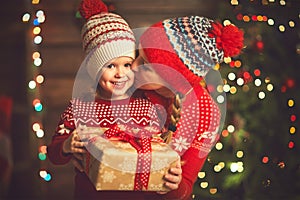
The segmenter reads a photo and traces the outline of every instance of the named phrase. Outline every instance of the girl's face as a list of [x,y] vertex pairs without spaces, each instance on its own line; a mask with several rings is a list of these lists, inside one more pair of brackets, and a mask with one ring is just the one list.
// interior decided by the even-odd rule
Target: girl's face
[[156,90],[161,88],[166,85],[166,83],[156,72],[148,62],[146,57],[141,47],[139,50],[139,55],[135,60],[133,63],[132,68],[135,72],[135,86],[138,88],[148,90]]
[[101,76],[99,80],[100,92],[99,91],[100,98],[112,100],[116,100],[123,99],[127,98],[128,96],[127,92],[129,88],[131,88],[134,82],[134,73],[131,68],[133,62],[133,58],[123,56],[112,60],[103,67],[100,72],[100,76]]

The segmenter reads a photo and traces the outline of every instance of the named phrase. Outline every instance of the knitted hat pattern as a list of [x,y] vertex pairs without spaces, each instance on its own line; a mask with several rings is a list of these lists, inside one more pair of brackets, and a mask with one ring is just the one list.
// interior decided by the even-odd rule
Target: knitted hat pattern
[[98,74],[101,69],[105,64],[111,60],[121,56],[127,56],[135,59],[135,38],[133,33],[128,24],[122,17],[118,15],[113,13],[109,13],[106,5],[100,0],[83,0],[80,5],[79,10],[80,14],[86,21],[82,28],[81,32],[83,49],[86,55],[86,68],[89,74],[93,80],[96,80]]
[[[147,58],[150,63],[159,63],[172,68],[176,70],[184,76],[192,85],[200,81],[199,77],[205,76],[209,70],[213,68],[217,64],[223,62],[224,57],[230,57],[239,55],[243,46],[243,32],[232,24],[223,26],[219,23],[207,18],[198,16],[191,16],[187,17],[183,17],[167,19],[161,22],[155,24],[148,28],[140,38],[140,42]],[[157,72],[173,86],[178,89],[184,90],[178,81],[167,80],[171,77],[165,70],[159,69]]]

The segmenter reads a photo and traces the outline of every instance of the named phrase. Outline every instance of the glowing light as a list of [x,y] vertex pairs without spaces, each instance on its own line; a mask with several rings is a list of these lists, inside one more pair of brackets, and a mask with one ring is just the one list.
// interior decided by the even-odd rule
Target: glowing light
[[242,20],[243,16],[242,14],[239,14],[235,17],[239,20]]
[[223,137],[227,137],[229,134],[230,133],[226,130],[224,130],[223,129],[222,134]]
[[210,194],[216,194],[217,192],[217,188],[211,188],[210,190]]
[[44,82],[44,76],[42,75],[38,75],[36,78],[36,82],[40,84]]
[[238,158],[242,158],[244,154],[243,151],[237,151],[236,155]]
[[236,76],[233,72],[232,72],[228,74],[228,79],[232,81],[235,80]]
[[44,180],[48,182],[49,181],[50,181],[52,177],[50,177],[52,176],[48,173],[44,179]]
[[233,85],[230,89],[230,93],[233,94],[235,94],[237,92],[237,88],[234,86]]
[[30,14],[29,13],[25,13],[22,18],[23,23],[24,22],[28,22],[30,19]]
[[229,92],[230,90],[230,86],[227,84],[226,83],[223,87],[223,91],[225,92]]
[[36,135],[39,139],[40,138],[44,137],[44,131],[41,129],[40,129],[36,131]]
[[261,71],[259,69],[255,69],[254,72],[255,77],[256,76],[260,76],[261,75]]
[[202,172],[198,172],[198,177],[202,179],[203,178],[206,176],[206,173],[201,171]]
[[291,115],[290,120],[293,122],[297,121],[296,120],[296,115]]
[[249,72],[244,72],[243,75],[246,80],[247,80],[251,78],[251,76]]
[[29,80],[28,87],[31,89],[35,89],[36,87],[36,82],[32,80],[30,82]]
[[225,57],[224,59],[224,63],[228,64],[229,63],[231,62],[231,57]]
[[296,132],[296,128],[293,126],[289,128],[291,129],[289,130],[290,134],[294,134]]
[[45,16],[39,16],[38,19],[39,24],[40,23],[44,23],[45,19]]
[[215,165],[214,168],[215,173],[216,172],[220,172],[222,168],[218,165]]
[[38,99],[34,99],[32,103],[33,106],[38,103],[40,103],[40,100]]
[[273,19],[269,18],[267,22],[269,24],[267,25],[273,26],[275,23]]
[[219,143],[216,143],[215,147],[217,150],[221,150],[223,148],[223,144],[221,142],[217,142]]
[[258,98],[260,99],[264,99],[266,95],[265,96],[265,92],[262,91],[258,93]]
[[261,86],[262,82],[260,79],[255,79],[254,83],[257,87]]
[[45,178],[47,176],[47,172],[45,170],[41,170],[40,169],[39,174],[41,178]]
[[271,92],[274,88],[272,84],[268,84],[267,86],[267,90]]
[[32,126],[33,131],[37,131],[40,130],[41,127],[39,123],[34,123]]
[[208,187],[208,182],[201,182],[200,185],[201,189],[202,187],[203,189]]
[[38,67],[39,66],[42,64],[42,59],[41,58],[38,58],[34,59],[34,65]]
[[294,105],[294,100],[290,99],[288,101],[288,105],[289,107],[293,107]]
[[289,21],[289,26],[292,28],[296,27],[295,26],[295,22],[293,21]]
[[288,144],[288,146],[290,149],[294,148],[294,142],[292,141],[291,140]]
[[39,0],[32,0],[32,4],[39,4]]
[[243,17],[243,21],[245,22],[249,22],[250,21],[250,17],[246,15],[244,16]]
[[225,166],[225,163],[223,162],[219,162],[218,165],[222,168],[226,167]]
[[38,157],[40,160],[46,160],[46,154],[40,153],[39,152]]
[[233,133],[235,131],[235,127],[232,125],[228,125],[227,129],[229,133]]
[[38,52],[34,52],[32,55],[33,60],[36,59],[40,58],[40,53]]
[[265,164],[269,162],[269,158],[266,156],[265,155],[262,159],[262,162]]
[[244,79],[242,78],[238,78],[237,81],[237,85],[242,86],[244,83]]
[[265,79],[265,83],[270,83],[270,81],[271,81],[269,77],[266,77]]
[[37,35],[40,34],[41,30],[41,28],[39,27],[35,27],[33,30],[33,34]]
[[238,164],[236,163],[231,163],[230,168],[231,172],[234,172],[232,173],[237,172],[238,168]]
[[43,145],[41,147],[40,145],[39,152],[42,153],[46,154],[47,152],[47,146]]
[[220,105],[221,104],[225,102],[225,100],[224,96],[220,95],[218,95],[217,97],[217,101]]
[[44,16],[44,11],[40,10],[39,9],[36,13],[36,17]]
[[283,25],[279,25],[279,27],[278,28],[280,32],[284,32],[285,30],[285,26]]
[[217,91],[220,93],[224,92],[223,91],[223,85],[218,85],[217,87]]
[[231,21],[227,19],[228,20],[224,20],[223,23],[224,26],[232,24],[231,23]]
[[35,103],[34,109],[38,112],[42,111],[43,107],[41,103],[37,103],[36,105]]
[[231,0],[231,5],[236,6],[239,4],[238,0]]
[[261,22],[262,21],[264,20],[263,16],[259,15],[257,16],[257,20]]
[[281,161],[281,162],[278,163],[278,167],[282,169],[285,167],[285,163]]
[[34,43],[36,44],[40,44],[42,41],[42,37],[38,35],[39,36],[34,37]]
[[238,171],[240,173],[244,171],[244,167],[242,166],[238,166],[237,172]]
[[34,26],[38,26],[39,24],[38,19],[37,18],[33,20],[33,24]]
[[283,0],[279,0],[281,1],[279,2],[281,6],[285,6],[286,4],[287,3]]
[[242,64],[241,61],[237,60],[234,62],[236,68],[240,68]]

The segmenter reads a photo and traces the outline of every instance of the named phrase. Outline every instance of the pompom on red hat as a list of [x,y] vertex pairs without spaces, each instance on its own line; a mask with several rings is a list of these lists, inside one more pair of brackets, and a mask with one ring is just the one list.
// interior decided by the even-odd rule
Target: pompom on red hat
[[89,74],[93,80],[97,80],[97,75],[101,69],[106,63],[115,58],[122,56],[127,56],[135,59],[135,39],[134,35],[127,22],[120,16],[116,14],[108,12],[107,6],[100,0],[84,0],[80,2],[79,10],[80,14],[86,21],[81,30],[83,50],[85,51],[87,57],[86,60],[86,68]]
[[207,18],[198,16],[191,16],[187,17],[183,17],[167,19],[153,25],[144,32],[140,39],[140,44],[148,61],[155,69],[155,63],[165,65],[166,69],[160,67],[156,72],[172,86],[180,92],[183,93],[187,93],[186,88],[183,88],[180,82],[176,80],[176,75],[174,78],[174,73],[170,74],[170,70],[167,69],[168,67],[174,69],[185,77],[191,85],[198,84],[202,77],[206,75],[209,70],[219,63],[223,62],[224,57],[231,57],[239,55],[243,47],[243,32],[232,24],[223,26],[219,23]]

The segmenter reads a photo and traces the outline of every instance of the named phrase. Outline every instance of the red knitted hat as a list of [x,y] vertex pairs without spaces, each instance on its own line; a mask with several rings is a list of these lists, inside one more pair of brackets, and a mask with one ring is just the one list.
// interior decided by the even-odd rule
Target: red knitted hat
[[133,33],[128,24],[122,17],[118,15],[113,13],[109,13],[106,5],[100,0],[83,0],[80,5],[79,9],[80,13],[86,20],[86,22],[82,28],[83,49],[87,55],[87,63],[86,67],[89,74],[93,80],[95,80],[99,71],[106,63],[112,59],[122,56],[126,56],[130,57],[135,58],[135,38]]
[[187,88],[183,88],[180,81],[179,82],[174,73],[167,69],[169,67],[175,70],[186,78],[192,86],[199,83],[203,76],[207,74],[208,70],[214,67],[217,63],[221,63],[225,57],[238,55],[243,47],[243,32],[235,26],[231,24],[224,27],[219,23],[204,17],[194,16],[183,17],[168,19],[153,25],[144,32],[140,39],[140,43],[147,59],[155,69],[155,63],[167,66],[165,70],[160,67],[156,72],[179,92],[186,93]]

